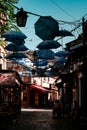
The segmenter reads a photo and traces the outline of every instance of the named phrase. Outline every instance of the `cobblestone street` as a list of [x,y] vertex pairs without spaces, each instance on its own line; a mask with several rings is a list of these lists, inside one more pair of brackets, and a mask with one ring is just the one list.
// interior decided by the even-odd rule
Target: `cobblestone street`
[[68,117],[57,119],[53,119],[52,116],[52,110],[34,109],[36,110],[33,109],[29,110],[29,109],[25,111],[23,109],[21,113],[21,114],[14,119],[10,124],[6,125],[2,125],[0,129],[1,130],[77,130],[77,128],[71,118],[66,118]]

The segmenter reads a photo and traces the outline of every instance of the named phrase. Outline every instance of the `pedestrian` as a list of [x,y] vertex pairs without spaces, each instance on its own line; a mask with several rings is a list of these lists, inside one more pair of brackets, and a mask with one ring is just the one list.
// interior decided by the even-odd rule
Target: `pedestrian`
[[54,101],[53,112],[53,118],[56,118],[61,117],[61,105],[59,101],[60,100],[56,100]]

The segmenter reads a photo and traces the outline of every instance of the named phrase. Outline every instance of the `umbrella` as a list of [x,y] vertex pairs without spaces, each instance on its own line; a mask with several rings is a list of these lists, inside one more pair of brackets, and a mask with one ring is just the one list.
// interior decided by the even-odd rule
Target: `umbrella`
[[49,63],[48,62],[47,60],[43,60],[39,61],[35,61],[34,64],[36,66],[45,66]]
[[42,42],[36,47],[41,50],[44,49],[55,49],[61,46],[60,43],[56,42],[58,41],[50,40],[46,40]]
[[18,51],[28,51],[29,49],[24,45],[20,45],[18,49]]
[[54,76],[58,76],[59,73],[57,71],[53,71],[49,70],[45,72],[44,75],[48,77]]
[[17,31],[8,31],[4,33],[0,36],[4,38],[5,38],[6,41],[15,42],[13,43],[23,44],[24,43],[24,39],[28,38],[27,37],[24,33]]
[[60,30],[57,34],[57,36],[64,36],[62,37],[68,36],[72,36],[74,35],[70,32],[66,30]]
[[2,58],[1,54],[0,56],[0,60]]
[[40,59],[54,59],[55,54],[52,50],[48,50],[46,49],[44,50],[39,50],[37,53],[37,57]]
[[14,60],[18,59],[27,58],[27,56],[25,54],[21,53],[11,53],[13,54],[8,54],[5,58],[10,60]]
[[61,68],[65,65],[61,62],[57,62],[51,67],[51,71],[55,71],[55,69],[60,69],[58,70],[63,69]]
[[59,30],[58,22],[52,17],[50,16],[43,16],[42,18],[42,16],[36,21],[35,26],[35,34],[41,38],[43,40],[53,40],[57,34]]
[[55,56],[61,57],[65,57],[70,55],[70,52],[68,51],[59,51],[55,53]]
[[58,63],[64,63],[68,60],[62,57],[60,58],[59,59],[59,60],[55,62],[55,64]]
[[23,44],[19,46],[19,45],[15,43],[10,43],[12,44],[8,44],[5,48],[6,50],[15,52],[20,51],[27,51],[29,49],[24,45]]

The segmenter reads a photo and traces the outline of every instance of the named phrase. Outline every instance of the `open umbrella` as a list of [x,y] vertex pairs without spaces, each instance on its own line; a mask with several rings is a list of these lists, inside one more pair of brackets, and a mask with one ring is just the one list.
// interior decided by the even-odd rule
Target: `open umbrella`
[[59,30],[59,33],[58,31],[57,36],[62,36],[63,37],[68,36],[72,36],[74,35],[70,32],[66,30]]
[[27,37],[24,33],[17,31],[8,31],[4,33],[0,36],[4,38],[5,38],[6,41],[15,42],[13,43],[23,44],[24,43],[24,39],[28,38]]
[[55,57],[54,58],[55,54],[52,50],[48,50],[46,49],[44,50],[39,50],[37,53],[38,60],[39,59],[54,59]]
[[59,28],[57,20],[56,21],[53,17],[49,16],[42,16],[36,21],[35,26],[35,34],[43,40],[53,40],[57,34],[59,30]]
[[2,58],[1,54],[0,56],[0,60]]
[[8,54],[5,58],[10,60],[14,60],[18,59],[27,58],[27,56],[25,54],[21,53],[11,53],[13,54]]
[[45,66],[49,63],[48,62],[47,60],[43,60],[39,61],[35,61],[34,64],[36,66]]
[[61,57],[65,57],[70,55],[70,52],[68,51],[59,51],[55,53],[55,56]]
[[19,45],[15,43],[10,43],[12,44],[8,44],[5,48],[6,50],[15,52],[20,51],[27,51],[29,49],[23,44],[19,46]]
[[18,44],[14,43],[10,43],[12,44],[8,44],[5,48],[6,50],[16,52],[17,51],[19,47]]
[[58,41],[50,40],[46,40],[37,45],[37,48],[41,50],[44,49],[55,49],[61,46],[60,43],[56,42]]

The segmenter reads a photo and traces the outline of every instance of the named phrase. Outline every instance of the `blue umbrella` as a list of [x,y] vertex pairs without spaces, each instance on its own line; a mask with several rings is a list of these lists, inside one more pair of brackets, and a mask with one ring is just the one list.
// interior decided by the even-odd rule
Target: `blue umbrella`
[[28,51],[29,50],[25,45],[21,45],[18,47],[18,51]]
[[57,63],[64,63],[68,60],[62,57],[56,62],[55,63],[59,62]]
[[37,48],[41,50],[44,49],[55,49],[61,46],[60,43],[56,42],[58,41],[50,40],[46,40],[42,42],[38,45],[37,44]]
[[68,51],[59,51],[55,53],[55,56],[61,57],[65,57],[70,55],[70,52]]
[[0,36],[4,38],[5,38],[6,41],[15,42],[13,43],[22,44],[24,43],[24,39],[28,38],[27,37],[24,33],[17,31],[8,31],[4,33]]
[[57,34],[59,30],[59,28],[58,21],[53,18],[54,17],[48,16],[43,16],[42,18],[42,16],[36,21],[35,26],[35,34],[41,38],[43,40],[53,40]]
[[19,47],[18,44],[14,43],[10,43],[12,44],[9,44],[4,48],[9,51],[12,51],[16,52]]
[[66,30],[59,30],[57,34],[57,36],[62,36],[63,37],[68,36],[72,36],[74,35],[70,32]]
[[3,56],[0,56],[0,60],[2,57]]
[[9,54],[4,58],[11,60],[15,60],[24,58],[28,58],[27,57],[25,54],[21,53],[11,53],[13,54]]
[[27,51],[28,49],[24,44],[19,46],[19,45],[15,43],[10,43],[12,44],[8,44],[5,48],[6,50],[15,52],[20,51]]
[[39,50],[37,53],[37,55],[38,59],[54,59],[55,58],[55,54],[52,50],[48,50],[47,49],[43,50]]
[[35,61],[34,64],[36,66],[45,66],[49,63],[48,62],[47,60],[44,60],[40,61]]

